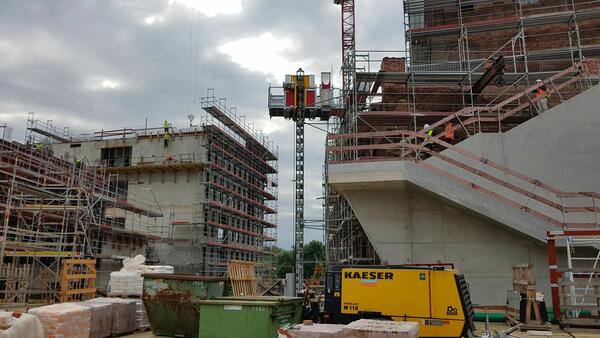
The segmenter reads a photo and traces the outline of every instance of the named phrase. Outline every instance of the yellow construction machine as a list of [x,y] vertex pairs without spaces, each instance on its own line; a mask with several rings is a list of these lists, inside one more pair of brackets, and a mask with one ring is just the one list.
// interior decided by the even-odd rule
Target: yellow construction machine
[[474,330],[474,312],[468,287],[462,274],[455,270],[442,267],[376,266],[349,267],[340,266],[331,268],[327,275],[325,289],[325,317],[329,322],[344,324],[360,318],[373,318],[417,322],[419,326],[419,337],[468,337]]

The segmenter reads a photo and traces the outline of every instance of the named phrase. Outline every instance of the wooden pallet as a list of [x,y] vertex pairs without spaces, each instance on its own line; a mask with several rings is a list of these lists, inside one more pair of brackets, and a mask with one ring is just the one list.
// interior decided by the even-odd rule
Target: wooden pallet
[[60,277],[61,281],[60,283],[61,287],[59,295],[60,295],[60,302],[79,301],[94,298],[96,293],[96,289],[95,285],[96,279],[96,259],[65,259],[61,262],[63,263]]
[[517,295],[525,294],[526,306],[524,317],[526,321],[522,323],[519,319],[521,318],[519,309],[521,299],[515,308],[507,307],[507,321],[512,325],[516,325],[521,324],[520,329],[521,331],[530,330],[539,330],[544,331],[552,328],[551,327],[550,323],[545,323],[541,321],[542,305],[536,298],[536,293],[535,284],[536,286],[535,276],[532,264],[521,264],[512,266],[513,274],[513,290]]
[[526,292],[536,285],[533,268],[533,264],[521,264],[512,266],[513,278],[513,291],[518,292]]
[[228,271],[232,286],[233,296],[253,296],[257,295],[257,282],[255,274],[255,263],[252,262],[233,260],[228,261]]

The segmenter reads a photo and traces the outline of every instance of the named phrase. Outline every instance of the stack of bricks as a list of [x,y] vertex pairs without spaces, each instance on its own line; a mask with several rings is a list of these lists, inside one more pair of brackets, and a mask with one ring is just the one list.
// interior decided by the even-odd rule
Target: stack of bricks
[[298,325],[285,331],[285,336],[293,338],[417,338],[419,335],[419,325],[414,322],[402,322],[378,320],[361,319],[347,325],[325,324]]
[[342,332],[341,337],[348,338],[417,338],[419,335],[419,327],[417,323],[413,322],[406,322],[386,321],[365,319],[361,319],[347,325]]
[[90,334],[91,314],[90,308],[74,303],[60,303],[36,308],[29,310],[29,313],[36,316],[41,322],[44,329],[45,338],[89,338]]
[[120,335],[134,331],[138,328],[137,325],[136,316],[137,308],[136,301],[131,299],[111,298],[107,298],[99,297],[86,301],[86,303],[93,303],[110,304],[111,306],[112,318],[111,335]]
[[111,304],[82,302],[81,301],[80,305],[85,306],[90,308],[91,312],[91,318],[90,333],[89,338],[102,338],[110,336],[111,332],[112,324],[112,308]]
[[336,338],[340,336],[345,326],[346,325],[334,324],[318,324],[306,325],[302,324],[304,325],[299,325],[287,331],[287,336],[293,338]]

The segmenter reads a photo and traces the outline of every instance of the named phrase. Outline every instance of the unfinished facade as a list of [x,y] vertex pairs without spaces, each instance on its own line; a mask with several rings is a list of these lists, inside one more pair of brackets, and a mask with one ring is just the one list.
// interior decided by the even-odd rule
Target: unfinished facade
[[[162,224],[147,231],[158,239],[151,242],[148,260],[162,264],[173,265],[177,273],[190,273],[213,276],[226,275],[228,259],[258,262],[259,273],[269,268],[270,247],[276,239],[277,215],[277,151],[272,142],[258,132],[254,131],[213,95],[202,99],[202,107],[208,114],[200,120],[200,125],[181,129],[150,128],[103,131],[95,133],[91,139],[62,141],[50,144],[55,155],[69,162],[80,160],[91,166],[102,167],[114,178],[114,183],[128,195],[140,195],[155,201],[157,209],[164,215]],[[130,222],[122,218],[120,226],[126,229],[130,227]]]
[[[597,57],[600,52],[600,6],[593,1],[477,1],[404,1],[407,51],[405,55],[373,51],[355,51],[351,90],[347,94],[346,114],[341,117],[328,138],[326,172],[332,204],[328,211],[345,210],[346,215],[354,215],[382,261],[391,264],[418,263],[452,263],[463,272],[470,285],[473,302],[480,305],[506,304],[506,290],[511,289],[512,264],[530,263],[534,265],[540,291],[550,296],[559,285],[555,284],[551,293],[546,242],[547,230],[598,228],[598,176],[600,152],[590,128],[600,122],[596,103],[599,97]],[[353,247],[344,236],[351,231],[352,222],[343,221],[336,227],[327,227],[329,262],[341,261],[333,253]],[[585,308],[583,299],[590,296],[578,294],[579,298],[560,304],[577,310]],[[577,279],[573,264],[565,264],[564,283]],[[341,212],[326,212],[328,224],[345,218]],[[543,111],[537,103],[546,97],[551,110]],[[593,263],[578,269],[594,276]],[[546,87],[545,96],[536,95],[541,85]],[[352,213],[343,208],[344,202],[351,206]]]
[[[121,258],[146,253],[148,241],[156,238],[148,233],[147,229],[157,226],[162,215],[150,202],[134,199],[133,195],[126,198],[110,181],[100,168],[86,168],[51,155],[51,150],[41,142],[22,144],[5,138],[0,141],[0,213],[3,217],[2,234],[0,248],[0,302],[4,306],[15,304],[50,303],[58,300],[58,290],[66,291],[67,286],[60,283],[64,260],[93,257],[96,264],[96,285],[103,290],[107,286],[109,272],[119,269]],[[28,139],[38,141],[42,138],[38,132],[47,133],[53,129],[49,124],[29,124]],[[120,226],[115,214],[127,219],[130,225],[127,229]]]

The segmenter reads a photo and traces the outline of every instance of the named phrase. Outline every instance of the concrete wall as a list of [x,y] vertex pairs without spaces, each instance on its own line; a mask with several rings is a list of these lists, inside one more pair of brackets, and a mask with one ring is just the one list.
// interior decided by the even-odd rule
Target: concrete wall
[[516,171],[550,184],[565,191],[600,191],[600,143],[597,139],[600,128],[600,85],[595,87],[555,107],[503,134],[477,134],[460,143],[460,147],[488,158]]
[[512,264],[534,263],[538,287],[549,295],[549,279],[547,269],[547,257],[545,245],[513,232],[490,220],[467,211],[448,201],[435,196],[410,184],[387,183],[373,184],[367,189],[349,186],[342,187],[344,196],[348,198],[357,216],[378,253],[383,260],[390,264],[451,262],[464,274],[470,286],[472,299],[475,304],[492,305],[503,305],[506,300],[506,291],[512,288]]
[[[126,217],[126,228],[166,238],[172,238],[176,241],[185,239],[187,243],[156,244],[155,251],[162,264],[185,265],[202,262],[201,247],[190,247],[190,242],[197,244],[201,241],[201,225],[185,224],[174,225],[173,221],[180,223],[188,223],[201,222],[203,215],[202,208],[198,206],[205,198],[201,183],[204,174],[197,171],[182,170],[173,172],[136,172],[119,174],[118,180],[126,180],[128,187],[128,199],[152,208],[161,210],[164,218],[148,218],[129,212],[117,212]],[[102,148],[123,147],[132,146],[131,164],[135,165],[145,162],[152,162],[162,163],[168,155],[176,159],[189,158],[197,162],[207,162],[206,150],[203,146],[206,141],[204,135],[200,133],[196,135],[172,136],[168,147],[165,148],[162,137],[156,136],[152,138],[137,138],[75,143],[53,144],[52,149],[55,156],[71,161],[79,159],[86,163],[101,164],[101,152]],[[113,175],[112,180],[118,179]]]
[[[450,262],[463,271],[470,286],[474,303],[485,305],[505,305],[507,290],[511,289],[512,272],[510,267],[515,264],[532,263],[536,272],[538,288],[549,297],[548,264],[544,239],[545,231],[554,228],[551,224],[500,201],[412,163],[400,161],[394,161],[332,165],[329,169],[329,182],[347,198],[371,241],[381,258],[391,264],[411,263]],[[598,86],[503,134],[478,134],[457,145],[491,159],[507,167],[566,191],[600,191],[600,144],[594,139],[600,124],[600,88]],[[485,186],[504,196],[515,197],[513,192],[501,191],[506,189],[483,182],[483,178],[470,174],[437,159],[431,157],[426,162],[461,177]],[[445,150],[447,156],[459,158]],[[474,167],[478,162],[470,162]]]
[[186,155],[194,156],[195,159],[206,160],[206,151],[202,146],[206,140],[203,135],[199,131],[197,135],[175,135],[171,137],[168,147],[164,148],[164,143],[162,137],[158,136],[143,138],[132,138],[85,142],[77,143],[66,143],[52,144],[52,149],[55,156],[69,161],[73,161],[79,159],[92,164],[99,164],[101,157],[101,149],[105,148],[124,147],[132,146],[132,164],[136,164],[140,162],[148,162],[153,160],[153,158],[163,159],[170,155],[176,158]]

